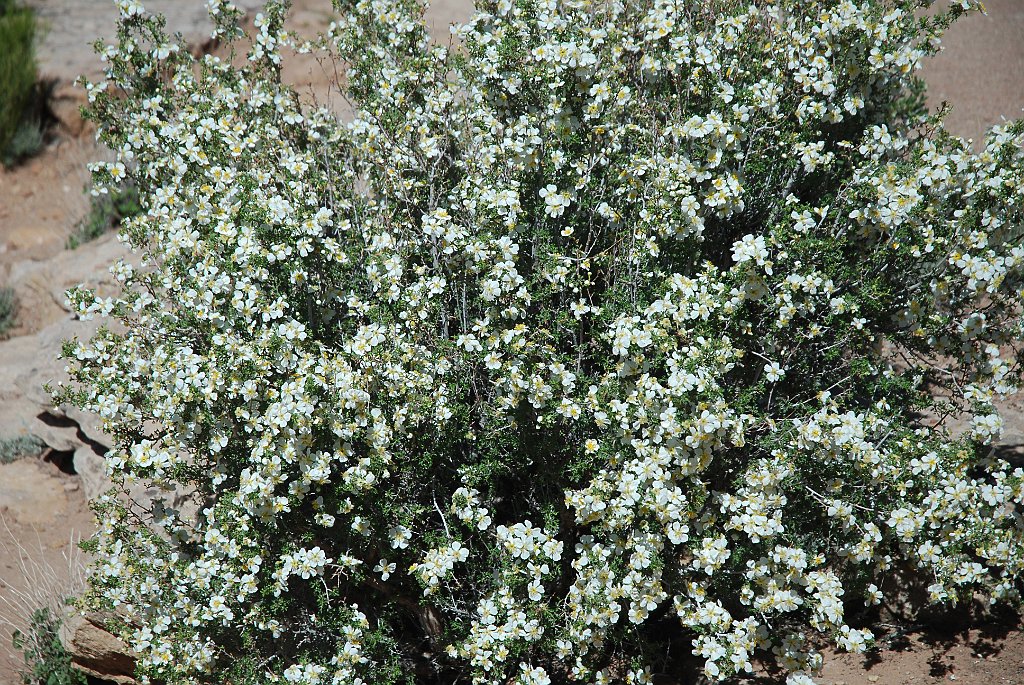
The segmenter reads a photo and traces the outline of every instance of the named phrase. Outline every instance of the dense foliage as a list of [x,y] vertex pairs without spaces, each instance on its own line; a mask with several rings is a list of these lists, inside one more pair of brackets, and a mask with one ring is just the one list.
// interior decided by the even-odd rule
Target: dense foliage
[[12,142],[39,132],[38,125],[34,128],[24,119],[36,89],[36,69],[34,40],[36,36],[35,18],[31,10],[16,6],[12,0],[0,0],[0,159],[6,164],[17,160],[22,154],[23,143],[12,148]]
[[[113,319],[92,341],[67,343],[74,381],[59,396],[99,413],[117,442],[106,463],[118,489],[101,501],[91,601],[118,608],[146,675],[171,683],[645,683],[696,656],[711,679],[749,670],[757,652],[773,657],[795,683],[808,683],[820,664],[814,634],[857,652],[873,640],[870,631],[847,623],[848,612],[883,600],[883,579],[900,567],[926,578],[934,602],[955,602],[981,590],[996,600],[1019,600],[1024,472],[994,454],[1002,422],[993,404],[1020,381],[1024,125],[994,128],[980,153],[941,129],[941,114],[917,118],[920,90],[914,71],[947,25],[976,3],[967,0],[921,12],[929,0],[483,1],[449,47],[432,43],[413,0],[336,1],[338,18],[312,47],[282,30],[285,7],[272,2],[257,19],[246,60],[192,59],[132,0],[122,0],[117,43],[106,49],[109,82],[89,85],[94,119],[119,160],[95,166],[100,191],[131,180],[146,211],[121,229],[138,256],[112,268],[124,291],[112,299],[73,291],[79,313]],[[340,87],[355,107],[345,118],[304,102],[280,80],[281,51],[321,49],[340,66]],[[238,12],[217,0],[210,7],[223,41],[240,37]],[[164,488],[164,499],[128,502],[139,484]]]

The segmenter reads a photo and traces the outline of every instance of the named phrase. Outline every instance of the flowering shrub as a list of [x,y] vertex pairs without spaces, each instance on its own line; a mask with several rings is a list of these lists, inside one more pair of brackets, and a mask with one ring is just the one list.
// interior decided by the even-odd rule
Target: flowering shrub
[[[122,0],[117,44],[106,49],[109,82],[88,85],[95,119],[119,160],[95,166],[99,192],[127,179],[140,189],[145,212],[121,228],[139,258],[111,269],[124,288],[118,298],[71,292],[80,315],[114,319],[93,341],[67,343],[74,381],[58,395],[100,414],[117,442],[106,463],[118,489],[101,501],[91,601],[119,609],[145,675],[169,683],[646,683],[697,655],[713,680],[749,670],[757,652],[772,656],[795,683],[808,683],[821,662],[814,635],[856,652],[872,642],[871,631],[848,625],[846,612],[882,600],[882,581],[898,567],[917,569],[935,602],[955,602],[981,590],[997,601],[1019,599],[1024,471],[993,455],[1002,422],[993,405],[1020,382],[1024,125],[993,128],[979,154],[916,110],[916,68],[948,24],[976,3],[966,0],[922,14],[929,0],[483,1],[449,48],[431,43],[414,0],[336,1],[339,19],[311,46],[283,30],[284,5],[271,2],[257,19],[244,66],[188,55],[132,0]],[[279,78],[282,51],[321,49],[345,68],[341,86],[356,108],[349,121],[304,103]],[[209,3],[222,41],[240,37],[238,12],[221,0]],[[131,503],[122,494],[139,483],[165,489],[167,498]],[[960,414],[974,418],[966,433],[952,425]]]

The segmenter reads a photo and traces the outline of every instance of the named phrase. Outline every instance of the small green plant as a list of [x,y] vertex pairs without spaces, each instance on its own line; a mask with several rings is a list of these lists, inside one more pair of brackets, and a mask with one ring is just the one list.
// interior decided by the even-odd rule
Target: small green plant
[[45,448],[45,444],[37,437],[33,435],[20,435],[12,438],[0,439],[0,464],[8,464],[22,457],[32,455],[39,454]]
[[6,339],[8,333],[14,326],[16,322],[18,307],[18,299],[13,287],[0,287],[0,340]]
[[[17,161],[23,156],[16,155],[13,143],[17,142],[22,150],[30,149],[25,145],[32,141],[31,120],[25,119],[36,92],[36,64],[34,52],[34,41],[36,34],[35,18],[31,10],[15,6],[12,0],[0,0],[0,156],[6,166]],[[34,128],[39,131],[37,123]]]
[[75,249],[82,244],[96,239],[120,223],[124,219],[138,215],[142,211],[137,188],[131,184],[111,189],[110,193],[94,196],[91,202],[89,213],[78,224],[75,231],[67,240],[67,249]]
[[33,612],[27,632],[15,631],[13,635],[13,646],[23,653],[27,670],[22,672],[22,682],[26,685],[84,685],[87,681],[84,674],[73,667],[70,656],[59,639],[60,619],[52,614],[49,608],[43,607]]
[[36,155],[42,148],[45,141],[43,123],[37,118],[25,118],[19,125],[9,143],[4,155],[4,162],[6,166],[11,166],[22,160]]

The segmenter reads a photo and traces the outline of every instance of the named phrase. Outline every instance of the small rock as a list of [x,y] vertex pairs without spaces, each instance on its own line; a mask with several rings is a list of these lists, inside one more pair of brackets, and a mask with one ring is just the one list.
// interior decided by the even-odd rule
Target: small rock
[[872,675],[867,678],[870,683],[874,683],[878,682],[880,678],[876,675]]
[[88,102],[84,90],[69,84],[64,84],[55,88],[51,94],[48,105],[51,112],[60,124],[71,136],[78,137],[89,130],[89,122],[82,118],[81,107]]
[[136,657],[132,650],[116,637],[104,629],[104,617],[97,614],[82,615],[69,610],[61,627],[61,640],[75,667],[92,676],[121,685],[132,685],[137,682],[134,678]]

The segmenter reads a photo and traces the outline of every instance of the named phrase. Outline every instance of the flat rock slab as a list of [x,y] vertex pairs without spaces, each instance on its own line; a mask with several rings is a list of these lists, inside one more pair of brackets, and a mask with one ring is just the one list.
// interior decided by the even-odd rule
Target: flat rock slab
[[63,485],[74,481],[61,475],[54,466],[44,463],[40,458],[26,457],[7,464],[0,464],[0,482],[4,483],[0,491],[0,514],[7,519],[13,518],[23,525],[37,527],[41,529],[53,526],[66,516],[70,505],[68,492]]

